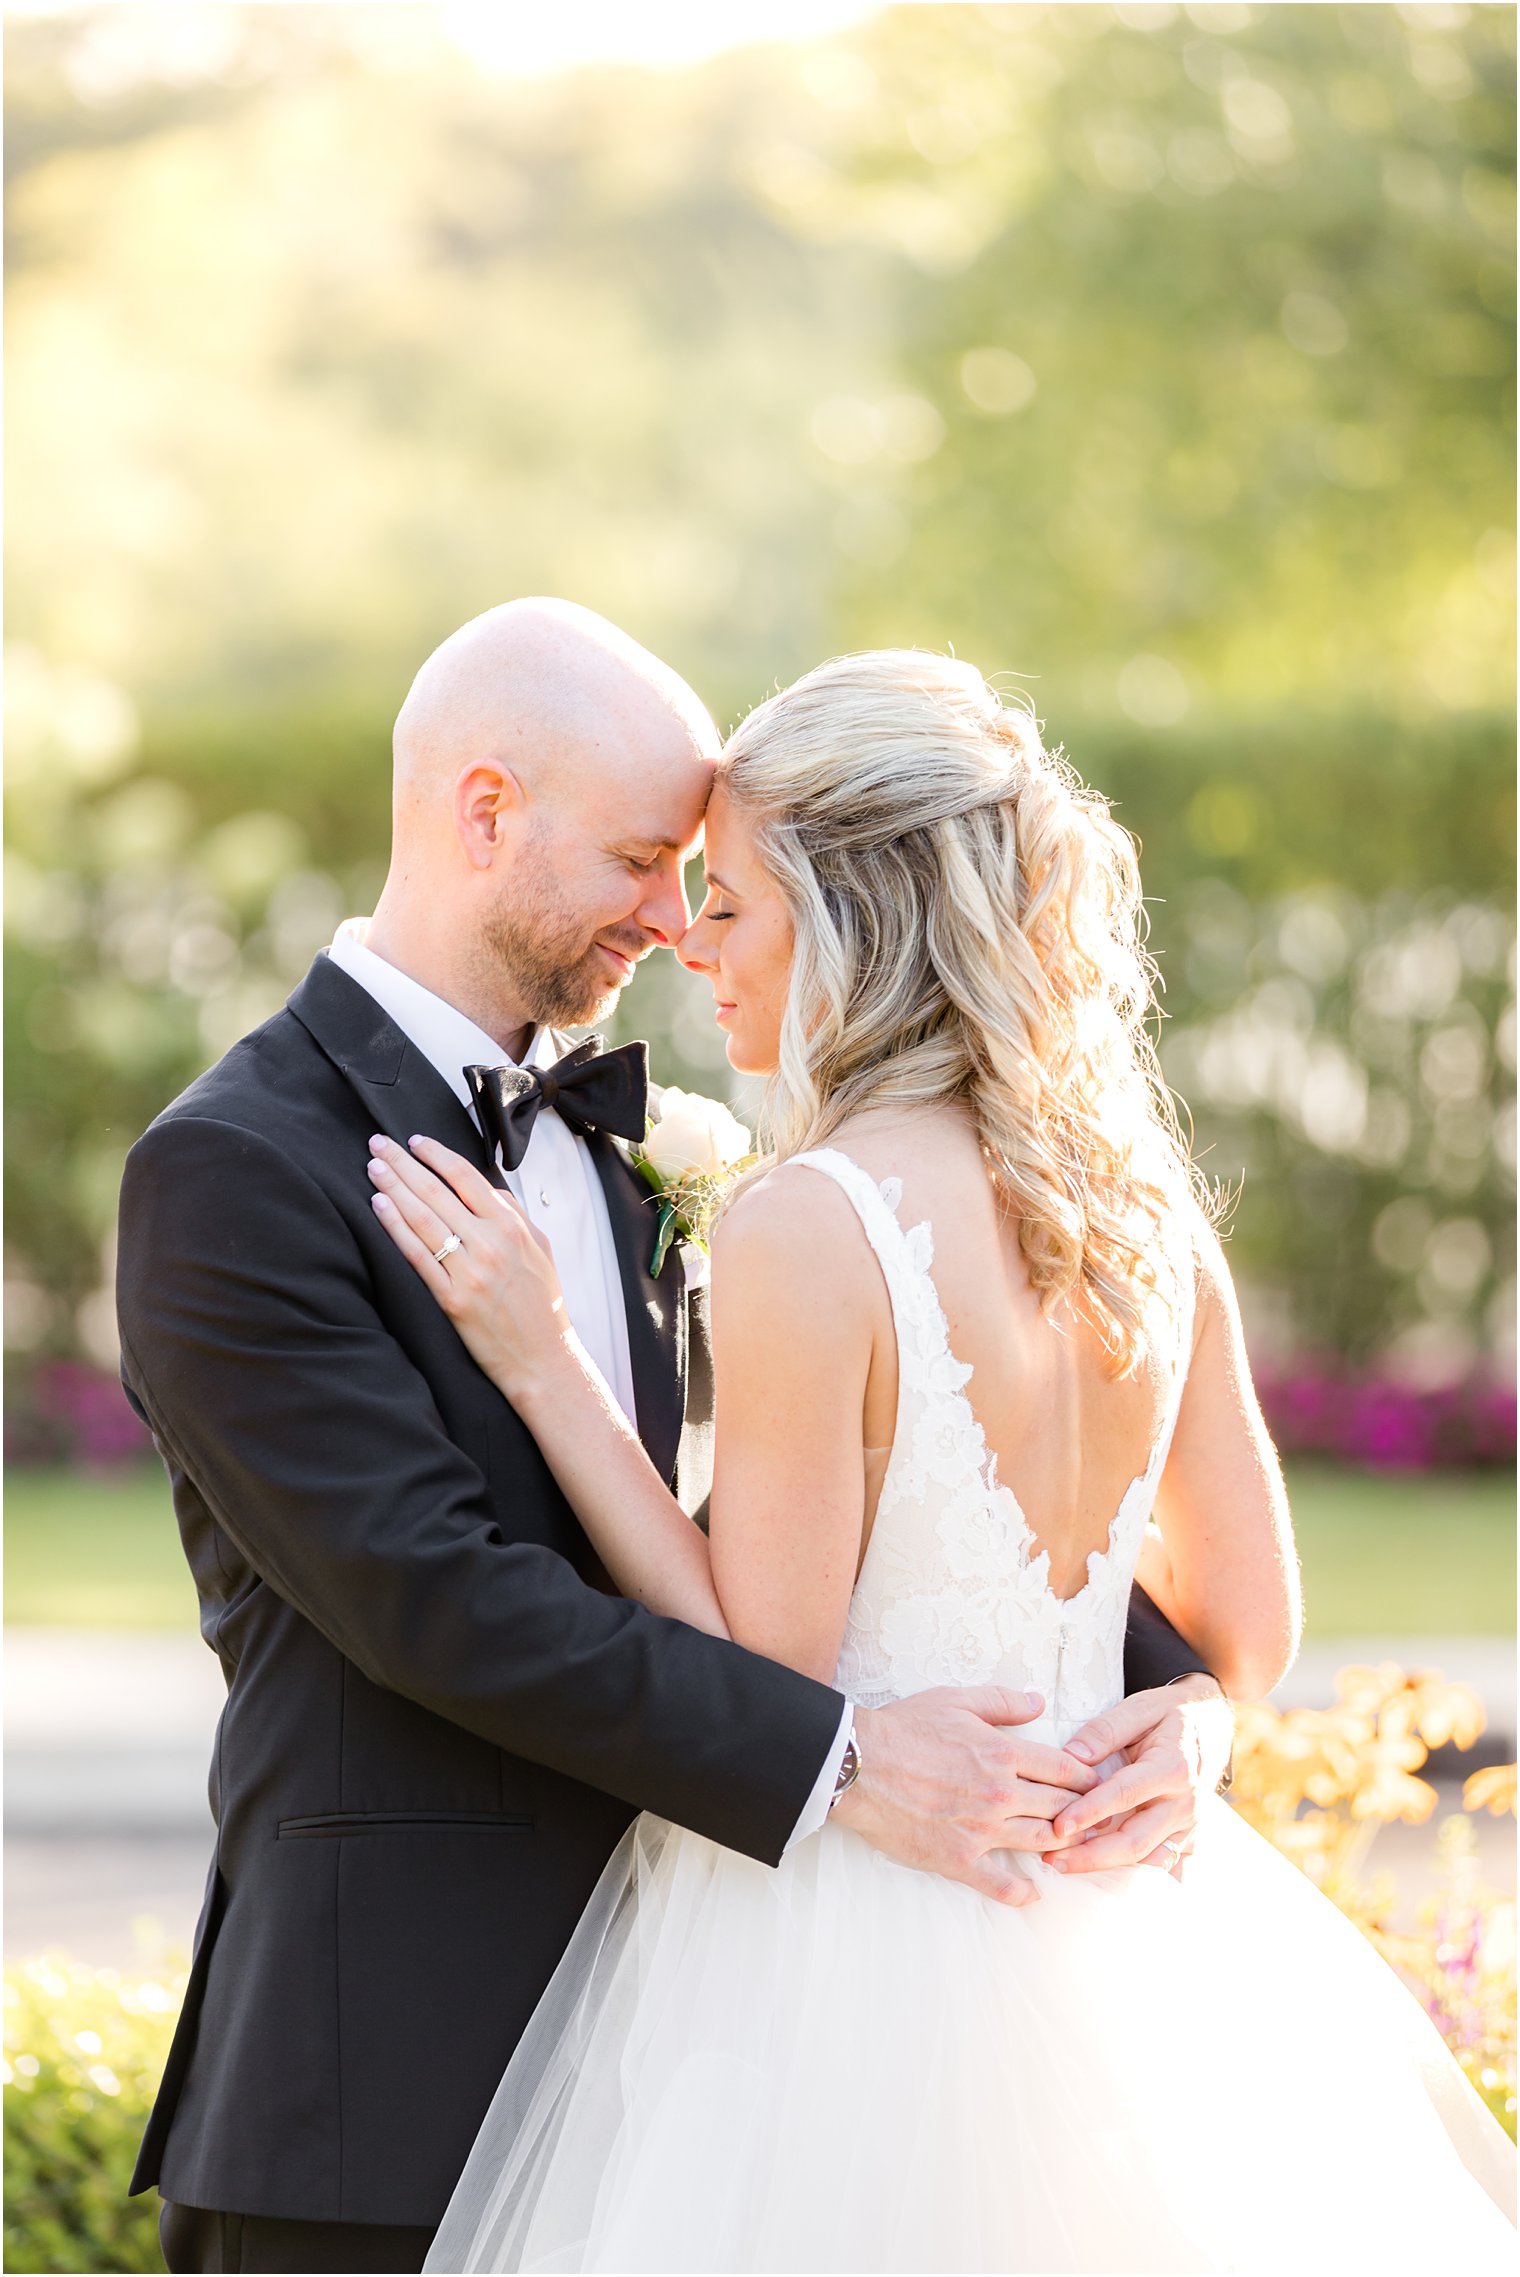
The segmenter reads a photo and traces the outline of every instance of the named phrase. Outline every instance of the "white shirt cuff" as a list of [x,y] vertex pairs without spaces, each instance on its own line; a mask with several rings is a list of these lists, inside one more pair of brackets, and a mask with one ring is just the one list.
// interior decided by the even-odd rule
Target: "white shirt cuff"
[[839,1774],[853,1729],[854,1707],[847,1700],[837,1735],[783,1855],[788,1854],[795,1845],[819,1831],[827,1820]]

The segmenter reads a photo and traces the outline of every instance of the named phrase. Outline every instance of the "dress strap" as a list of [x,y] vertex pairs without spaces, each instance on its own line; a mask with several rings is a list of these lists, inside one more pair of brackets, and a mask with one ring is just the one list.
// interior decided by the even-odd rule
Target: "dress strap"
[[818,1145],[804,1154],[791,1154],[775,1168],[820,1170],[850,1197],[868,1240],[884,1264],[897,1264],[903,1247],[903,1231],[897,1220],[897,1206],[903,1197],[902,1177],[887,1177],[881,1184],[848,1155],[830,1145]]
[[[827,1176],[839,1185],[851,1202],[882,1269],[896,1316],[904,1293],[915,1277],[915,1259],[910,1253],[909,1240],[895,1213],[902,1196],[901,1180],[893,1178],[878,1182],[859,1164],[837,1148],[818,1148],[789,1157],[778,1169],[806,1166]],[[926,1246],[929,1230],[927,1226],[915,1230],[920,1247]]]

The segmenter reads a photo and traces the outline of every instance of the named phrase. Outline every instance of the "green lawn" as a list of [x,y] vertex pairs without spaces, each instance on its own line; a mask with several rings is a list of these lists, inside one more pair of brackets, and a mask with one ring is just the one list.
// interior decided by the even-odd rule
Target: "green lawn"
[[195,1629],[196,1594],[182,1553],[166,1476],[156,1465],[109,1480],[67,1471],[10,1471],[6,1479],[4,1546],[5,1618],[7,1623]]
[[[1323,1636],[1509,1633],[1515,1616],[1514,1496],[1502,1473],[1385,1478],[1323,1467],[1301,1467],[1289,1475],[1304,1570],[1309,1632]],[[196,1606],[162,1476],[149,1470],[113,1483],[64,1472],[13,1472],[8,1481],[5,1516],[5,1616],[8,1622],[192,1628]]]
[[1307,1632],[1319,1636],[1512,1634],[1516,1613],[1515,1494],[1513,1481],[1503,1472],[1387,1476],[1317,1465],[1289,1466],[1288,1486],[1303,1568]]

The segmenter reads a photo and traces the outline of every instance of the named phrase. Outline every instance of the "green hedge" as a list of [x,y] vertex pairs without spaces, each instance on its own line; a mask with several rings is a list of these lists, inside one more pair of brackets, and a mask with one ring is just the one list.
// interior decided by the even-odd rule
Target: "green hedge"
[[162,2271],[156,2193],[129,2200],[127,2191],[136,2152],[163,2066],[185,1986],[183,1974],[130,1974],[87,1966],[48,1953],[7,1970],[4,1987],[4,2267],[9,2271]]

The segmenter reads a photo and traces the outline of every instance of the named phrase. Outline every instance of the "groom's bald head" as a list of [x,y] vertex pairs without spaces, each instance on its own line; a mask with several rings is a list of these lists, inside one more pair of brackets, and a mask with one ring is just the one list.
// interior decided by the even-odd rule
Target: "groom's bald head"
[[721,740],[706,708],[674,671],[596,613],[560,599],[520,599],[489,610],[453,634],[422,664],[402,706],[394,732],[394,835],[390,874],[371,928],[369,944],[502,1037],[528,1023],[576,1024],[604,1016],[648,949],[678,939],[688,922],[681,862],[697,841]]
[[397,718],[393,741],[397,803],[420,808],[449,797],[462,768],[497,760],[512,769],[531,799],[550,801],[654,768],[708,780],[721,742],[708,711],[680,676],[604,618],[574,603],[551,599],[523,599],[503,604],[470,621],[441,644],[419,669]]

